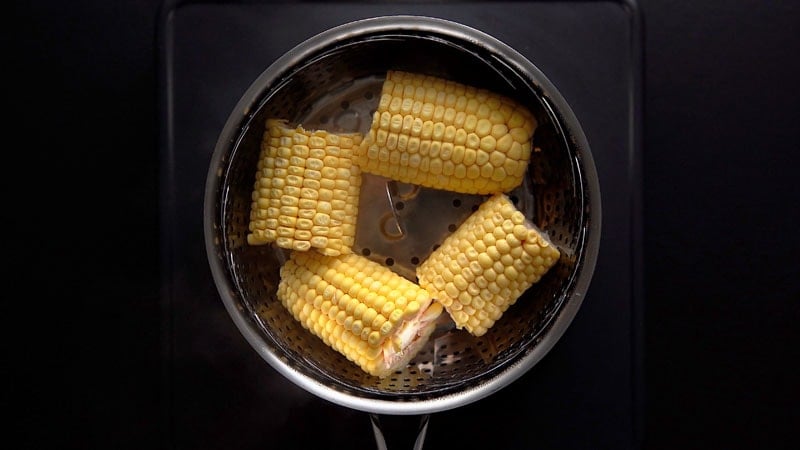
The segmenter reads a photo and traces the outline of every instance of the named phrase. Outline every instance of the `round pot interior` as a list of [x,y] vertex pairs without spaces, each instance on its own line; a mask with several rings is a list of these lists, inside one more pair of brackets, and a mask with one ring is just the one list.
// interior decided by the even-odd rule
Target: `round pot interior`
[[[223,302],[244,336],[268,363],[292,381],[315,394],[345,406],[376,413],[408,414],[439,411],[472,402],[506,386],[536,364],[553,346],[577,312],[593,273],[601,225],[599,187],[589,148],[578,121],[558,91],[535,65],[501,42],[472,28],[434,18],[400,16],[368,19],[331,29],[301,44],[266,69],[243,96],[221,134],[211,162],[206,189],[205,230],[210,265]],[[389,69],[419,72],[486,89],[511,97],[527,106],[538,120],[531,159],[522,186],[507,194],[530,221],[546,233],[561,252],[561,258],[539,282],[529,289],[484,336],[474,337],[464,331],[442,327],[404,370],[384,379],[372,377],[303,328],[276,298],[279,270],[286,253],[271,246],[253,246],[246,244],[254,176],[266,119],[281,118],[309,129],[323,129],[333,132],[367,132],[380,96],[381,82]],[[431,232],[392,239],[378,225],[377,207],[361,205],[355,251],[385,265],[390,259],[393,270],[413,280],[414,266],[424,259],[458,222],[466,218],[482,200],[480,196],[435,193],[374,178],[361,188],[375,190],[373,201],[388,190],[405,199],[404,219]],[[415,202],[434,202],[445,211],[446,220],[412,213]]]

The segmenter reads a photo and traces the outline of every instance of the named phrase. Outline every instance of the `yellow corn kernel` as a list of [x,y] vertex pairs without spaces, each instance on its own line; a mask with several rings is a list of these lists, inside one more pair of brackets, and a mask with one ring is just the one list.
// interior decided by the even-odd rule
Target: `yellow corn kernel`
[[[514,100],[485,90],[466,86],[456,82],[422,74],[399,71],[388,71],[384,82],[380,101],[368,133],[354,151],[354,161],[364,171],[403,182],[456,192],[471,194],[491,194],[507,192],[520,185],[530,158],[532,137],[538,122],[529,110]],[[400,170],[406,165],[419,170]],[[422,156],[412,159],[418,153]]]
[[495,194],[486,201],[471,215],[417,268],[416,272],[420,285],[445,307],[459,329],[464,329],[476,336],[482,336],[520,296],[543,276],[559,260],[560,252],[535,226],[525,220],[524,216],[504,194]]
[[[379,377],[384,377],[408,362],[423,345],[435,326],[435,321],[443,310],[441,306],[433,302],[429,293],[421,287],[381,265],[357,254],[327,256],[317,252],[300,252],[294,251],[281,269],[277,296],[281,302],[303,326],[330,346],[358,365],[366,372]],[[405,308],[398,307],[405,302]]]
[[[268,119],[263,137],[252,197],[248,239],[249,245],[261,245],[274,242],[280,247],[300,251],[306,251],[313,248],[324,254],[337,255],[350,252],[354,238],[361,179],[361,169],[352,162],[354,148],[363,138],[358,133],[337,135],[322,130],[308,131],[300,127],[290,128],[284,120]],[[329,228],[332,218],[349,219],[348,227],[341,227],[341,236],[331,235]]]

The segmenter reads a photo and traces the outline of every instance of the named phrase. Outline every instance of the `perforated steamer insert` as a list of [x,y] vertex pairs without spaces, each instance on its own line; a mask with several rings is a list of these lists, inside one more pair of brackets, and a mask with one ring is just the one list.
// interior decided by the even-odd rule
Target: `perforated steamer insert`
[[[205,200],[206,246],[214,279],[225,306],[243,335],[265,360],[293,382],[323,398],[354,409],[381,414],[425,414],[457,407],[487,396],[523,375],[549,351],[577,313],[594,269],[600,229],[600,192],[590,150],[576,117],[555,88],[533,64],[505,44],[477,30],[452,22],[427,17],[395,16],[356,21],[328,30],[300,44],[265,70],[242,97],[220,135],[209,169]],[[384,379],[372,377],[300,326],[276,298],[280,266],[288,254],[274,246],[248,246],[247,237],[253,180],[266,118],[282,118],[308,129],[367,133],[387,69],[424,73],[487,89],[513,98],[528,107],[538,119],[531,159],[523,184],[508,194],[525,216],[540,228],[561,251],[559,262],[518,300],[484,336],[476,337],[454,327],[444,313],[433,336],[406,368]],[[354,251],[414,280],[414,270],[486,197],[426,189],[364,173]]]

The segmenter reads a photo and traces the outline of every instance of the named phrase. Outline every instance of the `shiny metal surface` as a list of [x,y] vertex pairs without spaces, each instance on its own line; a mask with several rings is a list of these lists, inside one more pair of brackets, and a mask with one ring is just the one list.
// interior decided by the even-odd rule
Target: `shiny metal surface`
[[[530,369],[553,347],[577,313],[590,282],[598,250],[600,231],[600,190],[590,149],[576,116],[546,76],[518,52],[483,32],[449,21],[419,16],[393,16],[362,20],[335,27],[300,44],[266,69],[239,101],[221,133],[208,172],[204,211],[206,247],[214,280],[229,314],[252,347],[285,377],[314,394],[344,406],[374,413],[399,414],[425,414],[471,403],[508,385]],[[443,324],[434,337],[406,369],[382,381],[369,376],[299,326],[275,297],[282,251],[246,245],[252,179],[265,117],[277,115],[311,128],[324,128],[333,131],[364,131],[370,122],[382,75],[388,68],[413,69],[484,87],[519,99],[532,109],[541,124],[534,137],[534,153],[523,185],[510,194],[527,217],[545,231],[562,251],[562,260],[501,318],[485,337],[476,338]],[[413,277],[413,269],[482,199],[416,187],[368,175],[362,188],[356,251],[390,266],[403,276]],[[437,210],[435,219],[423,212]]]

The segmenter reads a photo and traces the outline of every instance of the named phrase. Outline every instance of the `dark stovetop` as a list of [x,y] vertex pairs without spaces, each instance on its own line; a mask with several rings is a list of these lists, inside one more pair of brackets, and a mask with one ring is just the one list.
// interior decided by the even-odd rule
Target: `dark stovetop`
[[363,17],[392,14],[420,14],[450,19],[478,28],[511,45],[538,66],[564,95],[582,124],[597,165],[602,196],[603,222],[599,260],[589,292],[570,328],[543,361],[511,385],[480,402],[432,415],[425,448],[456,447],[471,444],[497,448],[621,449],[637,447],[641,432],[642,398],[640,250],[640,60],[641,38],[637,10],[625,2],[518,1],[499,4],[486,2],[385,4],[381,3],[338,3],[207,4],[186,2],[165,11],[159,25],[162,123],[164,127],[161,155],[162,272],[168,287],[163,291],[166,361],[164,417],[175,449],[322,447],[374,448],[367,414],[322,401],[286,380],[260,358],[239,333],[217,294],[206,259],[202,223],[202,208],[206,172],[218,135],[236,102],[255,78],[282,54],[306,38],[333,26]]

